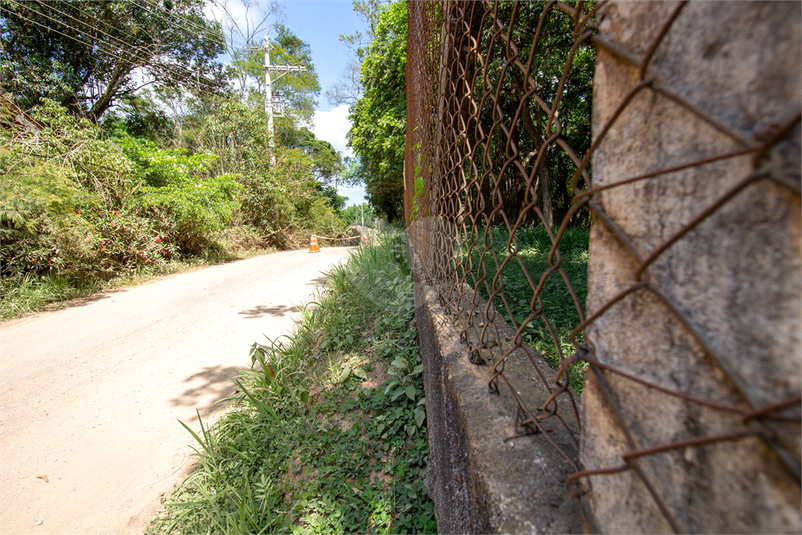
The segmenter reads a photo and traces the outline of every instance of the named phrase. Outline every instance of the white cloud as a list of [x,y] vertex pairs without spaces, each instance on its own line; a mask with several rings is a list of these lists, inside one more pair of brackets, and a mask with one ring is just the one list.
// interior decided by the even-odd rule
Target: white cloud
[[313,119],[314,125],[312,131],[318,139],[328,141],[337,150],[345,156],[353,156],[352,150],[346,146],[347,142],[346,135],[351,125],[348,119],[348,105],[341,105],[329,111],[316,111]]
[[[314,123],[313,132],[318,139],[328,141],[334,148],[345,156],[353,156],[353,151],[347,147],[347,140],[346,135],[351,126],[348,116],[348,105],[341,105],[329,111],[316,111],[313,119]],[[365,190],[362,184],[355,186],[341,186],[337,189],[339,194],[347,197],[346,205],[348,206],[365,202]]]

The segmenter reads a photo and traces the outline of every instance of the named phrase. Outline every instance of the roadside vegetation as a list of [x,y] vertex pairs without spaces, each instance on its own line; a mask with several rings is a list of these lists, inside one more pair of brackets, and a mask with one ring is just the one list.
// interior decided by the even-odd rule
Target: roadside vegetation
[[[258,32],[246,35],[231,33],[232,20],[208,21],[201,0],[179,0],[147,12],[124,0],[80,3],[56,0],[46,3],[2,3],[0,15],[0,183],[3,193],[0,203],[0,320],[23,316],[54,303],[160,275],[277,250],[308,247],[310,233],[339,238],[357,233],[347,227],[357,222],[355,209],[345,212],[345,198],[337,194],[337,186],[363,180],[347,170],[340,154],[326,141],[317,139],[310,130],[320,88],[309,46],[281,24],[269,26],[266,22],[278,5],[266,5]],[[305,66],[306,70],[277,79],[272,90],[284,98],[284,116],[276,118],[272,144],[263,101],[263,52],[253,45],[270,29],[274,61]],[[236,61],[224,66],[216,56],[226,51]],[[193,78],[183,77],[181,65],[192,66]],[[152,40],[166,45],[154,57]],[[143,86],[137,73],[153,76]],[[375,216],[367,205],[362,211]]]
[[149,526],[148,534],[247,533],[436,533],[433,506],[423,486],[427,454],[422,370],[413,319],[412,284],[405,243],[400,236],[382,236],[374,246],[358,249],[347,262],[330,270],[324,288],[305,306],[302,321],[291,338],[254,344],[251,351],[253,367],[237,379],[238,393],[228,401],[231,409],[213,425],[204,425],[200,434],[195,434],[197,465],[195,471],[164,504],[164,512]]
[[[184,128],[182,139],[153,140],[132,135],[126,118],[109,116],[103,125],[72,115],[54,101],[44,100],[27,114],[5,101],[0,159],[0,180],[3,192],[0,207],[1,270],[3,295],[0,318],[7,319],[35,311],[48,303],[87,294],[132,280],[179,271],[188,267],[242,258],[255,254],[307,246],[311,232],[337,237],[349,234],[343,212],[344,202],[319,174],[340,172],[339,156],[330,146],[322,148],[320,140],[306,140],[328,153],[324,161],[298,147],[277,146],[271,155],[266,142],[262,115],[247,106],[229,101],[219,102],[211,113],[198,117],[194,132]],[[216,142],[238,128],[242,148]]]

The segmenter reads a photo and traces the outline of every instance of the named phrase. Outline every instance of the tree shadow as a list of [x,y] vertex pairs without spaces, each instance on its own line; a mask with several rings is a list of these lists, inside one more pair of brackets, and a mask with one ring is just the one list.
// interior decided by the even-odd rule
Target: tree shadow
[[217,366],[208,366],[184,379],[183,383],[191,385],[178,396],[169,400],[172,406],[192,407],[198,410],[191,417],[186,419],[185,423],[198,422],[198,413],[204,418],[226,406],[220,402],[232,396],[238,388],[234,381],[240,372],[249,369],[248,367],[240,367],[216,365]]
[[328,276],[324,274],[320,274],[322,275],[316,278],[312,279],[310,279],[306,284],[306,285],[311,286],[323,286],[326,281],[327,281],[328,277]]
[[46,312],[66,309],[70,308],[87,306],[99,301],[112,297],[112,294],[118,293],[126,291],[126,289],[115,289],[113,290],[105,290],[101,293],[91,294],[70,299],[71,300],[50,303],[43,307],[42,311]]
[[259,318],[268,315],[276,317],[282,317],[292,313],[300,312],[299,308],[295,306],[280,305],[269,307],[262,305],[254,307],[255,308],[240,311],[238,314],[243,315],[248,319]]

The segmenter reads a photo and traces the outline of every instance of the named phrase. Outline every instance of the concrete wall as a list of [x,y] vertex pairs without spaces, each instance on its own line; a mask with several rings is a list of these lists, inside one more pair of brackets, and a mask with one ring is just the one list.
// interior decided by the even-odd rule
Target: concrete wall
[[[603,191],[596,198],[599,206],[629,238],[629,251],[596,214],[591,234],[588,313],[593,314],[620,292],[637,282],[638,261],[651,253],[756,169],[763,168],[772,175],[747,186],[660,256],[646,275],[654,290],[640,289],[609,309],[586,330],[598,360],[673,391],[741,409],[764,406],[799,396],[802,283],[799,180],[800,128],[792,119],[800,110],[800,4],[796,2],[690,2],[680,13],[645,73],[645,78],[683,97],[719,123],[714,125],[649,87],[636,95],[592,157],[594,186],[608,185],[628,178],[760,144],[785,124],[792,124],[788,134],[757,162],[754,153]],[[598,530],[613,533],[655,533],[668,532],[761,533],[800,532],[799,425],[767,420],[744,422],[740,415],[703,406],[647,388],[612,373],[603,372],[610,398],[591,372],[583,396],[583,429],[581,460],[586,470],[622,466],[624,453],[709,436],[746,432],[762,435],[674,449],[632,461],[636,470],[585,478]],[[617,46],[642,58],[678,5],[673,2],[613,2],[600,11],[600,35]],[[640,78],[638,67],[601,47],[594,85],[593,129],[596,137]],[[658,495],[668,514],[661,512],[653,495]],[[798,401],[790,411],[799,414]]]
[[[411,253],[415,290],[415,310],[424,370],[428,439],[430,454],[426,480],[427,490],[434,500],[439,532],[444,533],[581,533],[582,521],[578,501],[571,497],[566,479],[574,470],[571,464],[540,434],[504,441],[518,432],[515,420],[515,402],[505,388],[492,395],[488,388],[488,367],[470,363],[468,346],[460,337],[464,320],[447,313],[440,307],[438,293],[426,282],[419,258],[413,249]],[[534,405],[533,399],[544,399],[548,395],[532,381],[532,367],[519,350],[508,357],[504,374],[515,384],[531,386],[523,395]],[[548,419],[549,436],[578,461],[578,454],[565,431]],[[472,290],[463,287],[464,296],[457,305],[462,311],[469,311],[474,297]],[[514,332],[501,321],[500,335],[508,340],[513,339]],[[544,375],[553,379],[554,371],[543,363],[539,368]],[[475,311],[475,325],[487,321],[483,314]],[[559,410],[568,411],[563,400]]]

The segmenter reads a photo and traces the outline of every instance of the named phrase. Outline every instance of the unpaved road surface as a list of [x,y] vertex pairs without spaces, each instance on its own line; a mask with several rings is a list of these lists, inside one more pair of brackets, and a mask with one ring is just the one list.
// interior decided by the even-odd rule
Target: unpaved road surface
[[74,307],[0,324],[0,534],[34,533],[68,535],[141,533],[160,508],[160,495],[169,493],[190,471],[193,440],[178,420],[199,431],[197,410],[206,424],[234,388],[231,378],[250,365],[248,353],[252,343],[290,333],[297,314],[295,306],[306,300],[323,281],[322,272],[348,256],[347,248],[326,248],[316,255],[303,251],[277,253],[179,275],[129,289],[104,294]]

